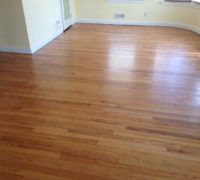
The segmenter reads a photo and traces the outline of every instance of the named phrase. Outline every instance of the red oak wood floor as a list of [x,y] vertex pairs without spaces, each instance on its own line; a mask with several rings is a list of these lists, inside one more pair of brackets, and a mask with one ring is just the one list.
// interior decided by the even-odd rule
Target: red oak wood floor
[[34,55],[0,53],[0,180],[7,180],[92,180],[181,180],[200,179],[200,36],[192,32],[174,28],[150,27],[120,26],[77,24]]

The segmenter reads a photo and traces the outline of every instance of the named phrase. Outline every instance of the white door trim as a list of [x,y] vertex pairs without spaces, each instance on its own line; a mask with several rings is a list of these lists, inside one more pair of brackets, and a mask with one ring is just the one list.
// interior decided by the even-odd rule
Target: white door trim
[[64,0],[60,0],[61,6],[62,20],[63,24],[62,22],[63,26],[63,30],[65,30],[70,26],[73,24],[72,13],[72,0],[69,0],[70,15],[70,19],[66,21],[65,20],[64,4]]

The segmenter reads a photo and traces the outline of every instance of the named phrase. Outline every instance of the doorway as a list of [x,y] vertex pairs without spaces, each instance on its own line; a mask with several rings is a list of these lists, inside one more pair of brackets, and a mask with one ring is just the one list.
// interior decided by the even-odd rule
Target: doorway
[[62,13],[63,25],[63,29],[65,30],[73,24],[72,15],[72,4],[71,0],[61,0],[62,8]]

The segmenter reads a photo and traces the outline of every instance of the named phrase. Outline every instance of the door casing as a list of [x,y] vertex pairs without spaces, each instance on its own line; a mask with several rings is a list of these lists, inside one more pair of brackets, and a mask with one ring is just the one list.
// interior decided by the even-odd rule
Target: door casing
[[73,24],[72,11],[72,0],[69,0],[69,9],[70,13],[69,11],[70,17],[66,22],[65,17],[64,2],[64,0],[60,0],[61,8],[62,18],[63,30],[65,30]]

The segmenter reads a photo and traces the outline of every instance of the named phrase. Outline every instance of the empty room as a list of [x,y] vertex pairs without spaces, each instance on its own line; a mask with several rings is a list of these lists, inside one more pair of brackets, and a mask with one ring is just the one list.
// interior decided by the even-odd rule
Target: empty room
[[200,0],[0,0],[0,180],[166,180],[200,180]]

